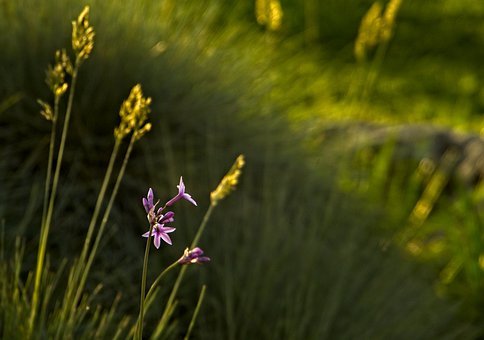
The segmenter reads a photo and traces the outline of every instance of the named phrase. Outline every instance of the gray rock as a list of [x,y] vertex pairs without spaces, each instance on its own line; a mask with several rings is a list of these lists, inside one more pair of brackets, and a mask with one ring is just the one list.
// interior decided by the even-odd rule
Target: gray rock
[[375,151],[381,150],[390,143],[393,143],[393,161],[405,160],[418,162],[423,159],[429,159],[440,165],[446,156],[452,155],[453,159],[451,172],[453,179],[467,186],[474,187],[484,180],[484,140],[478,134],[463,134],[447,129],[431,125],[411,124],[388,126],[366,123],[353,123],[349,124],[338,124],[326,127],[322,131],[324,143],[343,151],[355,153],[369,148]]

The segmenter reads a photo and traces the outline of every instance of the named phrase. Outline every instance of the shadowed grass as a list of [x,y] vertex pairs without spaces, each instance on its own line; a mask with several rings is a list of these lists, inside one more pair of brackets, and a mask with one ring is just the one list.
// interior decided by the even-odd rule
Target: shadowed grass
[[[301,144],[306,139],[305,129],[314,123],[291,125],[289,117],[308,119],[313,112],[339,115],[344,111],[338,97],[352,75],[353,67],[331,69],[338,61],[321,71],[319,65],[299,54],[295,57],[290,45],[287,53],[274,36],[262,35],[243,25],[229,24],[216,2],[201,1],[196,3],[129,1],[124,3],[92,1],[92,20],[97,32],[97,49],[83,72],[73,122],[73,136],[68,142],[75,151],[67,154],[66,180],[60,185],[64,203],[56,208],[56,233],[51,236],[49,252],[71,259],[81,246],[78,241],[86,221],[101,174],[99,163],[106,158],[115,117],[105,112],[116,112],[132,83],[143,82],[146,94],[154,98],[153,132],[134,153],[107,232],[110,238],[102,243],[88,290],[93,292],[98,282],[103,282],[105,289],[99,293],[97,302],[111,301],[116,291],[124,291],[118,312],[136,313],[132,297],[138,295],[133,277],[137,277],[142,250],[141,233],[145,218],[139,199],[147,187],[173,188],[181,174],[190,179],[192,192],[202,206],[208,205],[208,197],[201,196],[216,185],[223,169],[239,152],[247,155],[248,168],[237,196],[229,199],[224,209],[216,211],[201,244],[214,260],[201,279],[209,284],[194,333],[205,339],[366,337],[373,338],[427,338],[431,337],[472,338],[472,329],[456,320],[454,307],[436,298],[427,280],[393,248],[383,252],[373,231],[387,221],[384,211],[367,210],[365,203],[341,194],[333,185],[334,177],[315,175]],[[0,123],[2,148],[1,183],[5,189],[0,206],[7,222],[7,237],[17,234],[16,226],[30,195],[39,208],[40,197],[30,190],[43,179],[34,176],[42,163],[48,141],[42,144],[47,130],[37,118],[35,99],[43,94],[43,68],[53,49],[64,44],[63,21],[50,13],[65,13],[66,18],[72,16],[83,6],[47,1],[40,10],[20,1],[6,4],[0,31],[8,25],[10,34],[0,37],[6,53],[2,54],[0,92],[6,96],[22,91],[25,99],[3,112]],[[152,275],[182,253],[202,215],[181,208],[177,212],[187,224],[178,228],[174,246],[152,256]],[[172,338],[179,338],[185,331],[197,299],[197,283],[188,270],[188,284],[181,289],[178,311],[172,321]],[[26,228],[27,248],[34,244],[36,235],[33,229]],[[372,115],[384,114],[386,106],[376,106]]]

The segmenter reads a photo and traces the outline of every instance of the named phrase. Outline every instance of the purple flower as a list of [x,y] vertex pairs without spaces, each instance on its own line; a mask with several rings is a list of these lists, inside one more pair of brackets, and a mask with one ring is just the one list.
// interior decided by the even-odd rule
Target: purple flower
[[183,255],[178,261],[178,263],[183,265],[186,264],[199,264],[210,261],[210,258],[202,255],[204,254],[203,250],[198,247],[196,247],[191,250],[188,249],[190,248],[186,248]]
[[150,187],[146,198],[143,197],[142,202],[146,212],[147,213],[149,214],[151,210],[155,207],[155,204],[153,203],[154,197],[153,191]]
[[178,190],[178,194],[166,203],[166,206],[170,206],[181,199],[184,199],[197,206],[197,204],[190,194],[186,193],[185,192],[185,186],[183,182],[182,177],[180,177],[180,181],[178,186],[177,184]]
[[[165,227],[165,225],[174,221],[174,212],[169,211],[163,214],[163,210],[168,206],[170,206],[181,199],[185,199],[195,205],[197,205],[191,196],[185,192],[185,186],[181,176],[180,179],[180,184],[177,186],[179,191],[177,195],[165,204],[165,206],[161,207],[156,210],[156,207],[160,201],[155,202],[153,190],[150,188],[148,191],[147,196],[142,198],[142,203],[147,214],[147,218],[150,226],[150,230],[142,235],[144,237],[148,237],[153,236],[154,240],[154,244],[157,249],[161,246],[161,240],[171,245],[172,244],[171,237],[167,234],[175,231],[175,228],[169,227]],[[205,262],[210,259],[201,256],[201,254],[191,260],[198,262]],[[196,259],[200,256],[200,260]]]
[[[165,242],[170,245],[172,245],[172,243],[171,239],[168,234],[176,230],[176,228],[168,227],[164,227],[164,225],[162,224],[156,223],[151,234],[154,238],[154,244],[157,249],[159,249],[161,243],[161,239]],[[146,233],[141,236],[145,237],[149,237],[150,232],[146,232]]]
[[[165,242],[171,245],[172,243],[171,239],[168,234],[176,230],[175,228],[169,227],[165,227],[165,223],[170,223],[174,221],[174,213],[170,211],[165,214],[162,214],[164,207],[159,208],[155,214],[155,209],[158,202],[154,203],[154,194],[151,188],[148,191],[147,197],[142,199],[142,202],[146,212],[148,213],[147,218],[150,225],[151,235],[154,239],[154,244],[157,249],[161,246],[161,239]],[[150,230],[141,236],[146,237],[150,237]]]

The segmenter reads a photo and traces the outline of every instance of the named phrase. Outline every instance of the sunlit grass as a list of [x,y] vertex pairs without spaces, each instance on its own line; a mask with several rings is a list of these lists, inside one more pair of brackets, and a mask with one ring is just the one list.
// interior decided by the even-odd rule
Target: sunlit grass
[[[386,152],[371,170],[357,169],[371,179],[361,178],[358,194],[352,183],[339,183],[329,160],[349,157],[322,147],[317,129],[329,122],[367,121],[387,123],[428,122],[478,133],[482,126],[478,113],[482,104],[478,73],[473,69],[431,56],[413,59],[407,54],[409,43],[401,45],[402,29],[409,29],[412,11],[407,7],[397,21],[395,33],[369,96],[358,99],[369,69],[353,60],[352,48],[361,14],[350,13],[336,25],[346,25],[353,15],[356,19],[339,34],[347,39],[342,49],[333,49],[331,43],[316,50],[304,49],[298,40],[284,39],[285,24],[291,19],[281,0],[285,15],[280,33],[263,32],[255,23],[254,12],[250,12],[252,24],[240,23],[238,10],[223,12],[218,2],[202,1],[196,3],[129,1],[125,3],[90,1],[98,44],[105,47],[94,51],[89,67],[82,71],[71,143],[83,152],[67,154],[66,180],[61,189],[67,200],[57,208],[55,230],[66,228],[75,236],[85,235],[78,222],[86,220],[102,175],[98,165],[109,150],[114,116],[106,113],[115,111],[133,83],[143,82],[145,91],[156,100],[152,107],[160,119],[153,121],[153,131],[139,147],[126,171],[125,181],[99,252],[87,290],[98,293],[96,300],[108,307],[119,290],[124,294],[117,307],[118,314],[136,315],[138,287],[134,283],[143,249],[134,241],[144,231],[140,226],[146,218],[131,199],[142,196],[147,186],[174,187],[181,172],[195,182],[194,193],[211,191],[223,174],[220,170],[242,151],[250,163],[238,197],[228,198],[227,207],[216,212],[204,240],[214,261],[200,281],[192,275],[167,332],[174,338],[183,336],[197,300],[198,283],[208,282],[205,298],[193,334],[205,338],[325,338],[366,336],[372,338],[426,338],[445,334],[450,338],[471,338],[470,327],[456,318],[456,308],[436,297],[431,280],[387,242],[380,242],[381,231],[403,229],[423,187],[417,181],[408,194],[405,169],[387,194],[388,182],[392,182],[390,151]],[[6,219],[6,238],[22,233],[27,238],[26,247],[34,246],[36,235],[30,227],[36,219],[41,195],[41,176],[36,175],[48,146],[44,127],[31,117],[37,110],[35,99],[43,95],[43,62],[67,39],[62,32],[64,16],[50,17],[50,13],[76,14],[83,5],[47,1],[38,10],[21,1],[6,5],[0,29],[9,27],[10,35],[0,37],[5,49],[1,86],[0,117],[13,128],[0,130],[0,139],[5,140],[0,171],[5,190],[1,193],[0,215]],[[161,267],[184,251],[202,214],[181,209],[179,214],[188,224],[178,235],[177,244],[149,263]],[[480,244],[475,243],[467,258],[463,278],[474,288],[457,292],[457,301],[474,298],[480,291],[474,280]],[[50,268],[57,272],[60,258],[72,260],[73,250],[82,247],[75,237],[67,239],[52,234],[49,247],[57,255]],[[443,245],[431,248],[439,253],[438,267],[466,254],[459,252],[459,232]],[[461,218],[449,222],[444,211],[425,220],[422,238],[443,226],[437,219],[448,222],[450,230]],[[479,232],[478,220],[465,219],[471,208],[458,200],[455,207],[466,225],[462,232]],[[25,262],[29,268],[33,257],[27,252]],[[168,290],[163,286],[159,296],[168,297]],[[154,278],[158,271],[150,269],[147,278]],[[98,292],[94,287],[102,281],[105,288]],[[392,198],[382,204],[380,198],[388,194]],[[324,15],[340,18],[329,10]],[[333,10],[343,6],[332,1]],[[368,7],[359,6],[362,15]],[[209,204],[206,196],[200,204]]]

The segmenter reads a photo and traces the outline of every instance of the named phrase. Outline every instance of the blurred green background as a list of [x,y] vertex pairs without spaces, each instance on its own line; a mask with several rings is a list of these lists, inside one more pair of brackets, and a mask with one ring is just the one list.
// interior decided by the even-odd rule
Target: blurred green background
[[[162,200],[171,197],[181,174],[200,208],[179,205],[174,245],[151,254],[150,278],[179,255],[190,241],[209,202],[209,195],[237,155],[243,152],[247,162],[239,188],[217,208],[200,245],[213,260],[208,266],[192,268],[182,291],[171,338],[179,338],[187,328],[201,283],[208,284],[207,296],[194,332],[194,339],[475,339],[484,335],[484,285],[483,180],[477,164],[471,183],[463,183],[455,175],[444,150],[434,157],[435,136],[462,136],[480,145],[484,129],[484,2],[475,0],[402,1],[390,41],[368,49],[366,61],[356,59],[353,52],[361,21],[374,2],[361,0],[171,1],[66,1],[0,0],[0,219],[6,236],[6,253],[11,255],[15,236],[26,239],[25,277],[35,264],[50,127],[39,114],[37,98],[50,98],[43,77],[56,49],[70,46],[70,22],[86,4],[91,6],[91,20],[96,32],[94,52],[81,70],[49,251],[54,267],[62,257],[72,261],[82,248],[82,242],[113,142],[112,131],[117,122],[119,106],[134,84],[142,83],[145,94],[153,98],[152,131],[136,146],[108,227],[109,231],[87,287],[92,290],[100,281],[105,285],[96,303],[108,307],[118,291],[123,293],[118,314],[136,315],[144,244],[145,215],[139,200],[151,186]],[[391,132],[372,144],[374,129],[397,125],[404,128],[422,124],[431,132],[416,146],[411,139],[402,144]],[[418,214],[421,205],[430,206],[430,214]],[[155,309],[147,317],[155,319],[159,312]]]

